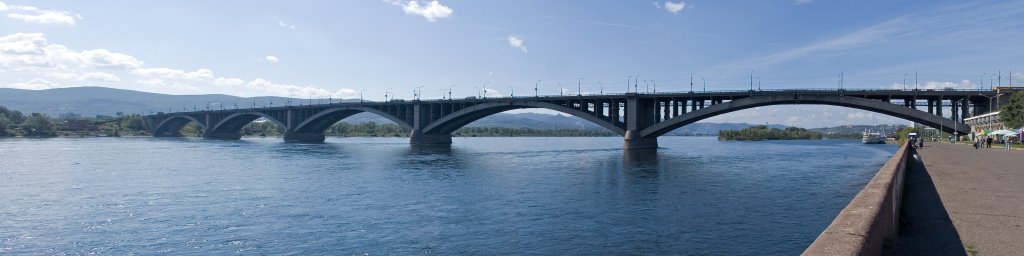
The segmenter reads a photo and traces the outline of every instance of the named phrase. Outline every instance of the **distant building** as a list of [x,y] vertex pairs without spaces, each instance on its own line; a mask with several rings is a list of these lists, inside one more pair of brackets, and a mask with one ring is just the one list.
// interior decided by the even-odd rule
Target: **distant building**
[[977,134],[984,132],[985,130],[992,131],[1002,129],[1006,129],[1000,121],[999,118],[999,111],[996,111],[964,119],[964,123],[971,126],[974,133]]

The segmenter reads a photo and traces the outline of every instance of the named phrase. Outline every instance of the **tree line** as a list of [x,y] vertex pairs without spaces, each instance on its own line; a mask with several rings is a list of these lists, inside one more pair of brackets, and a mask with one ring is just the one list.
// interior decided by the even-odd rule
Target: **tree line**
[[822,133],[819,132],[809,131],[803,128],[792,127],[788,127],[783,130],[775,128],[769,128],[765,125],[758,125],[738,130],[723,130],[719,132],[718,140],[725,140],[751,141],[768,140],[800,140],[811,139],[818,140],[822,139]]
[[[123,134],[132,135],[148,135],[144,121],[140,115],[134,114],[118,117],[70,118],[54,118],[42,113],[33,113],[26,115],[19,111],[12,110],[0,105],[0,137],[47,137],[85,135],[100,135],[119,136]],[[84,131],[71,131],[63,129],[63,123],[72,120],[79,121],[95,128]]]

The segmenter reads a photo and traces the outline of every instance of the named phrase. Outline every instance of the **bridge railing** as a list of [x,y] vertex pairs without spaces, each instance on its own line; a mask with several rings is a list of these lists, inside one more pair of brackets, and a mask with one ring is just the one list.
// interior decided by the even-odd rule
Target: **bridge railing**
[[833,221],[803,253],[803,255],[881,255],[886,241],[896,239],[899,227],[899,219],[903,195],[904,179],[906,171],[909,165],[907,161],[913,161],[914,149],[910,147],[910,143],[904,143],[893,156],[878,172],[873,178],[838,215]]

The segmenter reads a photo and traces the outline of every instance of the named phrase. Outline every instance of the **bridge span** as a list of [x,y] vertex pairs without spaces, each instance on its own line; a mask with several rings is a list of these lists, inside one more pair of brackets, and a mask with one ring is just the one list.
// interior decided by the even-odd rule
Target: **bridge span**
[[[590,121],[624,138],[624,149],[658,148],[657,137],[682,126],[725,113],[762,106],[793,104],[811,104],[840,106],[876,112],[923,124],[953,134],[970,134],[970,126],[963,123],[963,119],[974,115],[988,112],[996,92],[989,90],[847,90],[825,89],[789,89],[783,90],[710,91],[704,92],[635,93],[591,95],[481,98],[374,102],[370,101],[256,108],[244,108],[155,114],[144,117],[149,130],[156,137],[182,136],[180,130],[191,121],[201,126],[203,138],[236,140],[241,138],[241,129],[261,116],[285,128],[284,141],[317,143],[325,141],[324,131],[336,122],[358,113],[369,112],[389,119],[408,131],[411,144],[451,144],[451,132],[483,117],[514,109],[537,108],[554,110]],[[943,107],[948,107],[951,113],[943,115]]]

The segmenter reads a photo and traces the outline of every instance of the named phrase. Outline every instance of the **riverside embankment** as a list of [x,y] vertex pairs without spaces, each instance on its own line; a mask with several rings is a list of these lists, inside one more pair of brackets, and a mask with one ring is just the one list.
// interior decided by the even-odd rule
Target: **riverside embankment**
[[1004,151],[1000,149],[977,149],[961,144],[932,143],[918,150],[903,146],[850,203],[803,254],[812,255],[1015,255],[1024,250],[1024,227],[1024,187],[1020,186],[1024,180],[1024,152],[1018,150]]

